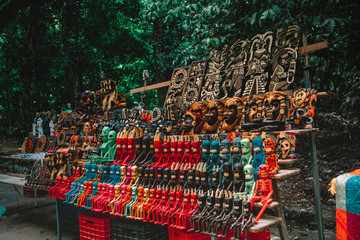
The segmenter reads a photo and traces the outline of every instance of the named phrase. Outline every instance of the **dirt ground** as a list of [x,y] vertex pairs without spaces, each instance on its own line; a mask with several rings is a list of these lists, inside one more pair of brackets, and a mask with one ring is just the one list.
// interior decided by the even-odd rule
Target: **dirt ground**
[[[34,199],[19,195],[13,186],[5,184],[0,184],[0,205],[5,207],[8,209],[0,219],[0,240],[21,240],[25,239],[30,240],[36,240],[40,239],[49,240],[57,239],[56,211],[55,206],[55,200],[44,197],[38,198],[38,206],[34,207]],[[317,239],[317,231],[313,230],[305,230],[291,221],[288,221],[288,227],[290,231],[290,239],[295,239],[308,240]],[[77,230],[66,224],[61,224],[62,230],[62,239],[67,240],[72,240],[79,239],[79,233]],[[327,230],[325,234],[327,240],[335,240],[336,238],[335,232]],[[278,240],[280,239],[277,228],[272,228],[271,231],[272,240]],[[22,188],[20,187],[15,188],[22,194]]]

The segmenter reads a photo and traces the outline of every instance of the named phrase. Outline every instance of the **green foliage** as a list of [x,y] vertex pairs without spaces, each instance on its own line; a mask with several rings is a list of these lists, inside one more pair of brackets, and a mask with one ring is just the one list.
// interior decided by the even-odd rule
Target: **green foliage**
[[[51,0],[21,8],[0,34],[0,93],[0,120],[4,127],[27,121],[33,117],[32,112],[50,109],[59,110],[68,102],[74,103],[76,93],[88,89],[98,89],[100,79],[108,77],[118,81],[120,92],[127,93],[130,89],[142,86],[142,70],[149,69],[151,78],[149,84],[169,80],[173,68],[190,64],[194,60],[207,59],[211,49],[233,43],[236,39],[248,39],[259,33],[270,31],[293,24],[299,25],[308,37],[309,44],[327,40],[331,48],[310,55],[312,87],[320,91],[331,91],[336,93],[336,97],[321,101],[320,111],[335,111],[349,117],[359,117],[360,89],[359,73],[360,55],[358,54],[360,33],[359,10],[357,1],[331,0],[285,0],[281,1],[199,0],[113,0],[105,1],[93,0],[87,1],[71,0],[65,1]],[[163,101],[167,89],[147,92],[149,108],[158,105]],[[131,101],[140,102],[141,93],[129,97]],[[301,75],[301,64],[298,64],[298,71]]]

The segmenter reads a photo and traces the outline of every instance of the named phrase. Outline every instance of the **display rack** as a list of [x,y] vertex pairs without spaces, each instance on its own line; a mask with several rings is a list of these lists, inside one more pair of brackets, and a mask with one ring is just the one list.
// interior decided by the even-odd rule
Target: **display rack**
[[[281,239],[285,240],[289,239],[287,226],[283,210],[282,202],[278,186],[279,182],[301,173],[299,168],[292,168],[292,165],[298,161],[298,159],[287,159],[278,161],[281,169],[273,178],[274,201],[267,207],[274,210],[274,216],[264,215],[257,224],[249,228],[247,232],[257,233],[263,231],[272,227],[277,226],[280,234]],[[320,240],[324,240],[324,234],[322,220],[321,204],[320,197],[319,178],[316,152],[315,133],[320,130],[316,127],[311,129],[292,130],[290,131],[299,134],[309,134],[310,140],[310,144],[311,162],[314,188],[315,204],[317,216],[318,234]],[[311,88],[311,85],[309,73],[309,65],[308,54],[315,51],[328,48],[328,42],[322,42],[310,45],[307,45],[307,41],[306,34],[303,34],[303,47],[299,48],[298,53],[300,55],[304,55],[305,61],[304,75],[306,88]],[[170,81],[159,83],[153,85],[132,89],[129,94],[132,94],[167,87],[170,85]],[[61,239],[61,230],[59,220],[58,198],[56,202],[57,227],[58,231],[58,239]],[[319,98],[332,95],[328,93],[319,93]],[[255,208],[261,208],[263,204],[259,203],[255,203]],[[216,237],[212,237],[212,239],[216,239]]]
[[[290,167],[299,159],[286,159],[284,160],[279,160],[279,165],[286,169],[280,170],[278,174],[273,177],[274,199],[276,202],[272,203],[269,207],[274,209],[275,217],[271,216],[263,216],[257,225],[250,228],[248,232],[258,232],[274,226],[278,226],[280,236],[282,240],[288,240],[289,238],[280,195],[278,187],[278,181],[281,181],[300,173],[300,169],[289,169],[286,167]],[[319,240],[325,240],[322,219],[322,214],[320,196],[320,191],[318,167],[316,153],[315,133],[319,131],[318,127],[310,129],[290,130],[297,134],[310,134],[310,150],[311,156],[313,181],[315,200],[318,234]],[[298,54],[304,56],[304,62],[305,68],[304,72],[305,86],[307,88],[311,88],[311,85],[309,69],[309,61],[308,54],[317,51],[328,48],[329,46],[327,41],[325,41],[309,45],[308,46],[307,37],[304,32],[302,37],[303,41],[303,47],[299,47]],[[130,90],[130,94],[138,93],[156,89],[170,86],[170,81],[165,82],[159,83]],[[318,93],[318,97],[322,98],[335,95],[333,93],[323,92]],[[257,207],[261,207],[261,205],[254,205]],[[216,239],[216,237],[212,237],[212,239]]]

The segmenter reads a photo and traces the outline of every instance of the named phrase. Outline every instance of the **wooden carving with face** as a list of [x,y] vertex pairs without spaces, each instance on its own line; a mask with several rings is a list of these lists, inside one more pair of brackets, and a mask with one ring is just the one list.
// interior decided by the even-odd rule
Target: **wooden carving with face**
[[243,118],[245,123],[253,123],[254,119],[261,118],[262,114],[263,102],[263,97],[262,97],[255,95],[251,95],[253,96],[248,96],[244,98],[244,113]]
[[216,133],[218,127],[220,123],[223,119],[224,108],[224,104],[222,101],[218,100],[211,100],[207,102],[207,112],[205,116],[205,123],[203,129],[205,134],[206,133]]
[[196,123],[195,121],[196,119],[195,115],[188,111],[189,112],[186,112],[184,119],[185,120],[181,123],[182,135],[192,134],[193,133],[193,129]]
[[283,121],[285,120],[286,108],[286,100],[287,94],[283,92],[278,91],[275,91],[271,92],[267,92],[264,96],[264,110],[263,114],[265,118],[274,120]]
[[225,105],[224,120],[222,124],[222,130],[225,132],[230,132],[239,129],[240,125],[239,126],[242,117],[243,109],[243,102],[241,98],[237,97],[232,97],[234,98],[230,98],[226,99]]
[[207,106],[206,102],[196,102],[191,105],[191,107],[190,112],[196,116],[195,121],[194,129],[194,133],[200,133],[202,129],[205,120],[205,116],[207,111]]
[[308,128],[312,127],[313,118],[315,114],[315,108],[313,104],[317,101],[317,92],[313,89],[309,89],[301,88],[294,92],[290,100],[290,108],[288,111],[288,120],[292,127],[299,128],[303,127]]

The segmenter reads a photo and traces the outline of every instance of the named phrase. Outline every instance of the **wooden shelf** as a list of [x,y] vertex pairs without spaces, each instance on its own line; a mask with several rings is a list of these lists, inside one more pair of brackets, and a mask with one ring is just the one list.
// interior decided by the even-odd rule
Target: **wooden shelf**
[[[278,131],[264,131],[266,132],[274,134],[276,134],[280,132],[284,132],[295,133],[296,135],[312,133],[313,132],[318,132],[319,130],[319,128],[311,128],[307,129],[289,129]],[[215,139],[217,138],[222,140],[223,139],[227,137],[228,133],[215,133],[213,134],[197,134],[200,138],[205,139],[203,138]],[[255,134],[260,134],[263,132],[242,132],[242,134],[246,133]]]
[[281,169],[276,175],[272,177],[272,179],[279,180],[283,180],[295,175],[299,174],[300,173],[300,169]]
[[292,132],[297,134],[297,135],[301,134],[305,134],[314,132],[318,132],[319,130],[319,128],[310,128],[308,129],[289,129],[284,131],[288,132]]
[[293,159],[279,159],[278,162],[279,166],[280,164],[280,169],[285,169],[289,168],[295,163],[300,160],[295,158]]
[[30,161],[34,162],[38,160],[39,159],[25,158],[19,158],[7,156],[1,156],[0,158],[3,159],[17,161]]
[[170,81],[165,81],[167,82],[156,83],[156,84],[145,86],[147,87],[142,87],[130,90],[130,94],[133,94],[147,91],[156,89],[160,88],[167,87],[170,85]]
[[11,185],[24,186],[24,185],[26,182],[25,178],[15,177],[16,176],[11,176],[4,174],[0,174],[0,183],[11,184]]
[[[267,208],[271,209],[275,208],[279,206],[279,203],[275,201],[274,201],[270,203]],[[258,208],[262,208],[263,206],[264,205],[260,202],[255,202],[254,205],[254,207]]]
[[265,215],[263,215],[257,224],[256,224],[247,230],[250,232],[255,233],[263,231],[269,228],[277,225],[281,223],[282,222],[282,218],[278,217],[271,216]]
[[278,164],[285,165],[291,165],[297,162],[298,161],[300,160],[296,158],[292,158],[294,159],[278,159]]

